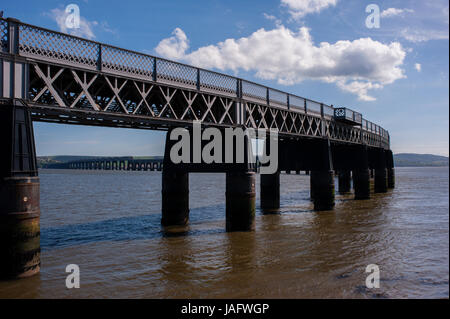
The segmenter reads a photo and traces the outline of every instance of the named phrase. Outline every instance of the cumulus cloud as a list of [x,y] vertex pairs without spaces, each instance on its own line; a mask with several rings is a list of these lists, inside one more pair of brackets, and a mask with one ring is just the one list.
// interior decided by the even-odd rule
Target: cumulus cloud
[[85,37],[89,39],[94,39],[95,35],[93,31],[93,28],[98,25],[98,21],[87,21],[84,17],[80,17],[80,28],[67,28],[66,24],[66,20],[69,13],[67,13],[62,9],[56,8],[51,10],[49,15],[55,20],[61,32],[71,34],[76,36]]
[[414,66],[415,68],[418,72],[421,72],[421,64],[417,63],[416,62]]
[[335,6],[338,0],[281,0],[281,4],[287,7],[291,15],[294,19],[298,19],[303,17],[308,14],[313,13],[317,13],[331,6]]
[[396,42],[386,44],[367,38],[363,38],[351,41],[344,40],[333,43],[323,42],[317,45],[313,41],[308,28],[302,27],[295,32],[283,26],[279,26],[272,30],[259,29],[249,36],[236,39],[228,39],[215,45],[208,45],[188,53],[189,44],[185,33],[179,28],[175,29],[172,37],[162,40],[156,48],[157,53],[168,58],[178,59],[197,66],[207,68],[215,68],[223,71],[230,70],[236,73],[241,70],[254,72],[256,77],[268,80],[276,80],[279,84],[290,85],[298,83],[304,80],[317,80],[329,83],[335,83],[340,88],[346,91],[357,95],[360,100],[370,101],[375,99],[368,94],[369,90],[379,89],[386,85],[404,77],[404,71],[401,67],[406,54],[400,43]]
[[385,18],[392,17],[396,16],[403,15],[406,13],[413,13],[414,11],[415,10],[404,8],[406,9],[393,8],[389,8],[385,10],[383,10],[380,15],[380,16]]
[[189,48],[189,43],[186,35],[182,29],[176,28],[172,33],[173,36],[162,40],[155,49],[158,54],[165,57],[169,59],[182,59],[185,55],[185,51]]

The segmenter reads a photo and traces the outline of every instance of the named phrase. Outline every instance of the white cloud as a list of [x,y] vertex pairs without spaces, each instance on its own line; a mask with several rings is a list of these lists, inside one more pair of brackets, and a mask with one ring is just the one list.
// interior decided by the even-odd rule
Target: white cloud
[[335,6],[338,0],[281,0],[281,4],[289,9],[289,12],[294,19],[298,19],[303,17],[308,14],[313,13],[318,13],[323,10],[331,6]]
[[388,18],[388,17],[392,17],[402,15],[406,13],[413,13],[414,11],[415,10],[404,8],[406,9],[393,8],[389,8],[387,9],[382,11],[381,13],[381,17]]
[[165,57],[169,59],[182,59],[185,55],[185,51],[189,48],[189,43],[186,34],[179,28],[177,28],[172,32],[173,36],[162,40],[155,49],[158,54]]
[[266,13],[263,13],[264,16],[267,20],[272,21],[274,22],[276,26],[280,26],[282,23],[282,21],[275,16],[274,15],[270,15]]
[[270,15],[266,13],[263,13],[263,15],[267,20],[271,20],[272,21],[276,20],[276,17],[274,15]]
[[66,23],[66,19],[69,13],[67,13],[62,9],[56,8],[51,10],[49,15],[55,20],[61,32],[71,34],[76,36],[85,37],[89,39],[94,39],[95,35],[93,31],[93,28],[98,25],[98,21],[87,21],[84,17],[80,17],[80,28],[67,28]]
[[421,72],[421,64],[417,63],[416,62],[414,66],[415,68],[418,72]]
[[290,85],[295,84],[307,79],[333,83],[343,90],[357,95],[360,100],[370,101],[375,99],[368,94],[369,90],[378,89],[397,80],[405,77],[403,68],[401,69],[406,53],[402,46],[397,42],[386,44],[367,38],[363,38],[351,41],[344,40],[333,43],[323,42],[317,45],[313,42],[308,28],[302,27],[296,33],[282,25],[272,30],[259,29],[249,36],[236,39],[228,39],[215,45],[209,45],[187,53],[189,47],[187,37],[181,29],[176,28],[172,37],[162,40],[156,48],[157,53],[168,58],[179,59],[200,67],[209,68],[215,68],[223,71],[230,70],[236,73],[240,70],[255,72],[256,77],[268,80],[276,80],[279,84]]
[[418,42],[423,42],[433,40],[448,40],[449,38],[449,33],[448,29],[444,30],[434,30],[420,29],[416,29],[404,28],[406,29],[402,29],[400,33],[402,37],[411,42],[417,43]]

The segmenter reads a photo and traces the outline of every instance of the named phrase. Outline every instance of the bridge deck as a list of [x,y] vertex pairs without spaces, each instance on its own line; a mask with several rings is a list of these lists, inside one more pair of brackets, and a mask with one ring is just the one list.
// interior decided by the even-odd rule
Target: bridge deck
[[201,120],[204,125],[225,126],[243,126],[258,129],[277,129],[280,134],[317,138],[326,137],[334,141],[364,144],[377,147],[389,148],[389,133],[381,127],[363,118],[361,126],[355,126],[334,120],[334,108],[325,104],[235,77],[77,37],[23,23],[13,19],[0,19],[1,61],[3,71],[11,69],[15,83],[3,83],[0,97],[5,99],[12,98],[20,99],[22,103],[32,108],[34,120],[72,124],[95,125],[167,130],[172,125],[190,125],[195,120]]

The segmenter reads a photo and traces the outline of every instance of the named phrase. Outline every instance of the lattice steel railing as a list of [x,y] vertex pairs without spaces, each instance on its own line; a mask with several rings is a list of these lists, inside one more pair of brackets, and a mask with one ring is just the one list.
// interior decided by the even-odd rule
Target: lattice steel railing
[[19,24],[19,52],[21,56],[38,57],[47,61],[56,62],[93,69],[97,68],[99,53],[99,47],[97,43],[68,35],[43,29],[28,25],[23,24]]
[[127,76],[132,75],[136,77],[146,79],[153,78],[153,76],[155,65],[155,59],[152,57],[131,51],[105,45],[100,46],[101,54],[101,64],[102,70],[109,72]]
[[321,112],[321,104],[317,102],[310,100],[307,99],[306,102],[306,109],[308,113],[313,113],[320,114]]
[[[244,111],[247,115],[244,123],[253,127],[276,128],[282,132],[318,136],[326,135],[332,138],[344,137],[353,141],[358,139],[369,144],[379,143],[389,145],[389,135],[387,131],[363,118],[361,127],[354,127],[333,121],[333,107],[308,99],[231,76],[108,45],[23,23],[16,20],[0,18],[0,31],[1,51],[32,58],[36,61],[60,65],[62,69],[53,74],[46,73],[35,63],[35,71],[43,86],[30,93],[34,101],[48,101],[61,106],[92,108],[97,111],[118,111],[127,113],[161,117],[173,117],[177,119],[201,119],[219,123],[233,123],[231,105],[239,102],[245,105]],[[74,85],[82,88],[80,92],[67,93],[56,87],[59,78],[73,78]],[[84,78],[78,77],[76,71],[65,69],[69,66],[95,72]],[[187,101],[188,106],[183,109],[178,109],[170,104],[174,101]],[[159,83],[173,86],[160,93],[161,87],[151,87]],[[156,105],[148,99],[156,97],[160,101]],[[10,43],[15,43],[18,48],[9,48]],[[123,79],[114,78],[109,76],[123,76]],[[96,97],[91,90],[98,90]],[[182,89],[193,90],[183,93]],[[15,37],[11,42],[10,35]]]
[[258,102],[267,103],[267,88],[261,85],[248,81],[243,80],[241,81],[242,89],[242,98],[247,99]]
[[272,105],[280,107],[287,108],[287,93],[278,90],[272,89],[268,89],[269,104]]
[[0,42],[1,46],[0,50],[3,51],[7,51],[8,46],[7,42],[8,38],[8,24],[6,20],[0,20]]
[[303,98],[291,95],[289,95],[289,105],[291,109],[299,111],[304,112],[305,108],[305,99]]
[[156,67],[157,81],[164,83],[174,84],[193,89],[197,88],[198,78],[198,69],[193,67],[182,64],[176,63],[166,60],[160,59],[156,59]]
[[200,89],[205,91],[214,92],[220,92],[220,93],[232,96],[236,96],[237,85],[238,81],[237,79],[229,76],[214,72],[205,70],[200,70],[199,78],[200,80]]

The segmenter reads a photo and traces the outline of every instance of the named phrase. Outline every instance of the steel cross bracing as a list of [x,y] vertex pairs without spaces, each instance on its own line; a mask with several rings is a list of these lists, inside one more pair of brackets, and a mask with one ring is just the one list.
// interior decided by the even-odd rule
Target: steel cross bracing
[[325,137],[338,142],[364,144],[377,147],[389,148],[389,133],[379,126],[364,119],[361,126],[354,126],[334,120],[332,107],[327,105],[241,79],[175,62],[22,23],[13,19],[0,19],[1,60],[3,74],[9,70],[14,81],[2,84],[1,97],[18,99],[31,108],[34,120],[78,124],[155,129],[165,129],[174,125],[189,125],[195,120],[200,120],[204,125],[223,126],[240,126],[263,129],[277,129],[280,134],[316,138]]

